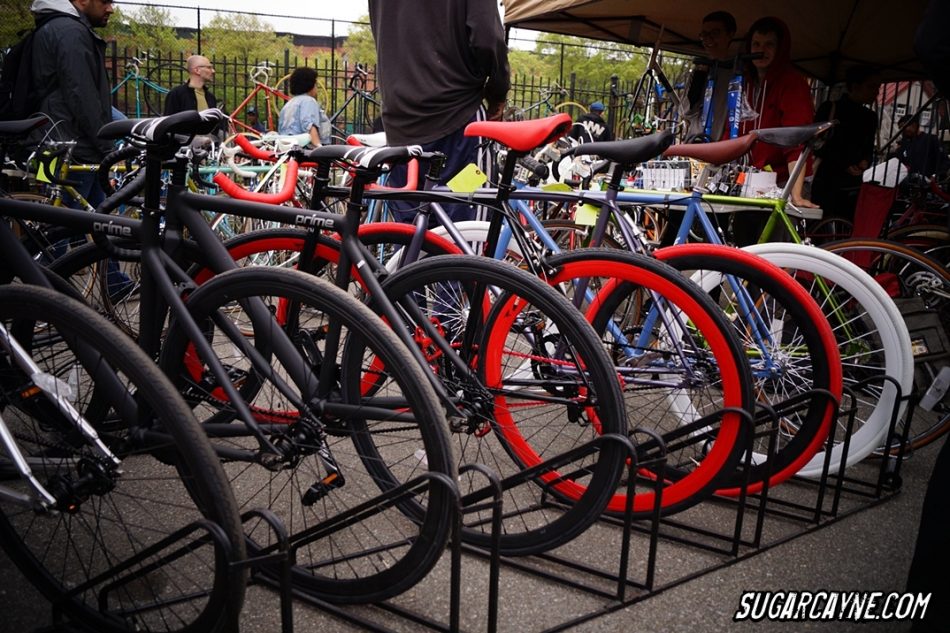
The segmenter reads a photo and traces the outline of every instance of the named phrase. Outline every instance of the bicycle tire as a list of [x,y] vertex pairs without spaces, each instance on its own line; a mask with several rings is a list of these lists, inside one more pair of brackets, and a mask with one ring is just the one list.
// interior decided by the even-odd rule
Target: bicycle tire
[[149,69],[146,75],[147,82],[143,94],[145,104],[150,116],[161,116],[164,112],[164,105],[165,97],[171,89],[167,89],[163,92],[156,89],[152,89],[149,84],[163,87],[168,86],[177,86],[186,82],[189,76],[189,72],[185,66],[176,62],[166,62]]
[[[754,392],[760,402],[774,406],[792,396],[818,389],[827,391],[839,402],[842,394],[842,377],[840,357],[834,335],[826,318],[810,295],[786,273],[764,259],[730,247],[707,244],[692,244],[665,248],[654,252],[654,256],[686,274],[706,292],[711,294],[726,314],[746,352],[748,362],[753,368]],[[754,462],[747,490],[752,493],[760,492],[767,472],[770,487],[787,480],[812,458],[826,439],[837,410],[834,402],[817,396],[805,404],[805,411],[792,411],[779,422],[777,451],[772,456],[767,453],[769,437],[761,437],[756,442]],[[742,309],[737,306],[735,292],[724,275],[730,275],[749,292],[754,303],[752,307],[770,329],[770,336],[752,333],[753,322],[742,316]],[[767,345],[776,366],[773,371],[763,365],[762,345]],[[720,490],[720,494],[738,495],[743,481],[737,474],[730,489]]]
[[925,225],[913,225],[901,227],[887,232],[884,239],[901,243],[919,250],[927,250],[934,247],[938,247],[950,243],[950,229],[945,225],[923,224]]
[[[787,271],[809,291],[830,321],[841,351],[843,375],[845,387],[884,375],[896,380],[902,394],[909,394],[913,379],[913,361],[907,329],[896,306],[876,282],[858,267],[841,257],[819,248],[785,243],[770,243],[750,246],[742,249],[761,256]],[[897,389],[889,382],[879,388],[870,386],[856,393],[856,427],[851,434],[849,451],[845,459],[845,466],[851,466],[870,454],[884,439],[892,414],[896,410],[899,418],[906,408],[906,400],[898,401]],[[821,477],[826,451],[820,451],[797,474],[807,477]],[[843,457],[843,444],[838,440],[832,450],[829,469],[831,473],[837,472]],[[845,431],[845,420],[840,416],[836,426],[836,437],[841,438]],[[831,295],[820,288],[817,279],[822,279],[830,285]],[[842,403],[844,409],[851,405],[847,395]]]
[[[934,315],[945,336],[950,332],[950,273],[942,263],[904,244],[885,240],[853,239],[827,244],[822,247],[857,263],[870,274],[895,300],[902,301],[901,308],[914,304]],[[934,413],[920,411],[914,416],[905,450],[916,450],[934,441],[947,431],[946,405],[938,404]],[[926,338],[921,338],[920,358],[915,356],[914,389],[918,394],[926,391],[940,369],[947,361],[945,355],[938,355],[926,348]],[[896,455],[901,450],[896,439],[889,452]],[[897,433],[903,434],[904,418],[898,420]]]
[[[310,543],[299,541],[301,534],[363,503],[379,490],[386,491],[419,475],[434,473],[455,482],[455,462],[445,434],[445,419],[429,383],[393,333],[363,305],[339,289],[298,271],[247,267],[210,278],[189,296],[187,307],[212,344],[264,430],[275,443],[293,443],[296,453],[283,469],[248,468],[246,461],[225,463],[242,510],[263,505],[277,514],[298,544],[293,575],[294,588],[336,603],[374,602],[395,596],[420,580],[440,558],[451,524],[453,493],[440,485],[429,490],[424,501],[403,501]],[[328,316],[341,321],[349,350],[337,367],[339,387],[322,402],[323,413],[296,408],[275,385],[274,379],[254,370],[241,346],[252,344],[265,359],[273,359],[268,339],[259,334],[275,322],[251,324],[245,306],[248,299],[270,297],[269,305],[292,341],[311,364],[319,362],[325,350],[321,348]],[[170,327],[159,363],[190,401],[217,449],[254,450],[258,445],[229,422],[229,406],[217,383],[208,378],[181,327]],[[398,402],[341,418],[337,412],[344,404],[362,405],[361,380],[371,374],[386,376],[390,399]],[[313,503],[303,501],[312,483],[315,487],[330,474],[318,453],[322,441],[342,469],[341,487],[319,488]],[[246,531],[252,553],[275,545],[267,525],[249,523]],[[237,339],[228,336],[215,316],[239,325]],[[309,387],[295,382],[291,388],[307,403]],[[287,366],[277,365],[277,377],[293,375]],[[392,420],[407,411],[413,413],[413,421]],[[368,346],[372,354],[364,362],[360,346]],[[375,462],[383,454],[386,463]]]
[[[449,255],[425,258],[391,274],[383,284],[387,295],[426,310],[424,315],[445,330],[445,336],[476,369],[480,384],[472,385],[453,373],[451,361],[444,355],[433,355],[431,363],[451,393],[460,393],[473,415],[452,430],[457,457],[464,463],[482,463],[507,478],[609,432],[626,435],[626,418],[619,386],[610,361],[590,325],[565,299],[536,277],[500,261],[477,256]],[[614,494],[627,453],[618,443],[605,443],[596,454],[565,466],[571,473],[551,471],[539,474],[527,484],[504,491],[500,551],[507,555],[537,554],[568,542],[594,523]],[[481,546],[491,545],[491,510],[483,509],[466,516],[462,537]],[[473,488],[484,488],[484,480],[468,473],[460,481],[463,496]],[[480,291],[487,287],[500,290],[492,306]],[[473,300],[483,316],[475,325],[468,320]],[[543,502],[549,494],[570,503],[549,507]],[[568,351],[553,355],[555,348]]]
[[[597,297],[582,308],[587,319],[601,337],[601,344],[613,351],[615,371],[624,384],[625,404],[630,422],[659,435],[665,441],[666,464],[660,505],[664,514],[676,513],[707,498],[733,474],[750,441],[751,427],[735,412],[726,413],[721,419],[682,435],[681,426],[727,407],[751,411],[754,403],[749,370],[742,350],[721,312],[702,291],[665,263],[621,250],[588,248],[552,256],[545,261],[555,271],[548,280],[551,284],[565,284],[577,279],[603,280],[594,290]],[[656,505],[656,492],[652,489],[636,494],[632,505],[636,517],[648,517]],[[669,322],[661,315],[651,327],[649,317],[654,311],[656,295],[660,297]],[[626,494],[616,494],[607,509],[620,514],[625,509]],[[630,338],[618,338],[609,333],[613,324]]]
[[[157,559],[150,556],[130,569],[142,576],[107,594],[110,584],[129,572],[114,569],[194,520],[210,518],[221,527],[236,561],[244,556],[243,535],[234,498],[215,455],[185,403],[149,358],[90,308],[51,290],[26,286],[8,286],[0,289],[0,318],[42,369],[58,377],[60,389],[72,389],[74,404],[114,453],[122,457],[121,474],[112,473],[57,409],[42,398],[27,397],[21,389],[31,381],[0,352],[0,403],[5,419],[44,485],[58,491],[59,511],[44,513],[0,501],[0,543],[25,575],[64,615],[98,631],[216,631],[234,629],[244,594],[243,574],[233,584],[206,542],[171,562],[169,567],[148,571],[145,566]],[[106,376],[117,377],[135,393],[121,405],[103,401],[98,384]],[[129,415],[138,429],[162,430],[171,439],[157,444],[137,439]],[[81,361],[72,353],[77,342],[95,351],[94,361]],[[97,484],[81,493],[82,472]],[[129,403],[135,410],[119,413]],[[163,606],[158,600],[174,600]]]

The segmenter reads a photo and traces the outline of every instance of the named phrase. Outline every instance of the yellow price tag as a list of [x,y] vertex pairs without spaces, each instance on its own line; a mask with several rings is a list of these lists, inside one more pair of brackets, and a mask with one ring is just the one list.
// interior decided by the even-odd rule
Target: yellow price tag
[[565,192],[572,191],[571,187],[565,183],[561,182],[556,182],[552,183],[547,183],[542,186],[540,190],[547,192]]
[[53,160],[46,162],[40,161],[37,169],[36,180],[45,183],[51,183],[55,175],[58,171],[58,165],[59,159],[55,157]]
[[575,223],[585,226],[595,226],[600,211],[600,207],[590,204],[583,204],[576,208],[574,219]]
[[447,182],[448,189],[456,193],[472,193],[487,181],[487,175],[483,172],[474,164],[470,163],[461,170]]

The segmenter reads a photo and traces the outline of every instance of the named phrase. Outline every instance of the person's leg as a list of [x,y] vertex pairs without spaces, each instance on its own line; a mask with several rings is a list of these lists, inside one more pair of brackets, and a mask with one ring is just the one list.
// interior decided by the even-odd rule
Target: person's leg
[[950,582],[946,573],[950,566],[950,504],[947,500],[947,492],[950,487],[950,439],[946,439],[937,458],[925,495],[915,549],[908,577],[907,590],[913,592],[932,593],[924,620],[915,622],[912,628],[912,633],[934,633],[947,630],[950,619]]
[[[110,259],[107,265],[107,290],[111,299],[115,300],[124,296],[133,288],[134,284],[127,274],[121,270],[118,261]],[[69,176],[78,184],[74,187],[80,195],[93,207],[97,207],[105,198],[105,194],[98,182],[97,174],[92,172]],[[69,206],[73,208],[81,208],[77,201],[70,201]]]

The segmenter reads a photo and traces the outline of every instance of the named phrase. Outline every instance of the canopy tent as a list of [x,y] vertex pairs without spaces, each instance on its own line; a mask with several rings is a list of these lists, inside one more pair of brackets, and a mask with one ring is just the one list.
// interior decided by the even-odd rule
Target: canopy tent
[[764,4],[759,0],[504,0],[506,26],[649,46],[689,54],[701,54],[698,38],[702,17],[714,10],[727,10],[735,16],[738,24],[737,37],[743,37],[747,28],[757,19],[772,13],[790,25],[793,61],[800,70],[827,83],[841,79],[846,68],[855,64],[870,64],[882,68],[885,79],[923,78],[923,70],[912,50],[914,34],[924,10],[927,0],[797,0],[793,3]]

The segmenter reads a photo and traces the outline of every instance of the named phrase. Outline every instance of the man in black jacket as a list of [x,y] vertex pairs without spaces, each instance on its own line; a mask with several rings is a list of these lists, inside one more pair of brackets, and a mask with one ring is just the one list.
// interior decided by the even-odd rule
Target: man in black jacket
[[[62,140],[76,140],[72,158],[84,163],[99,163],[112,144],[98,139],[98,129],[112,120],[110,87],[105,68],[105,41],[94,32],[93,28],[105,26],[114,9],[111,0],[35,0],[31,7],[38,24],[43,24],[37,31],[33,45],[33,86],[41,86],[45,93],[40,100],[39,110],[48,115],[55,126],[52,133],[53,137]],[[91,172],[87,178],[77,177],[90,186],[79,190],[93,205],[97,203],[86,196],[96,179]]]
[[165,100],[164,115],[170,115],[189,110],[203,110],[217,107],[217,100],[214,94],[208,89],[207,85],[212,83],[215,73],[214,67],[208,58],[200,55],[194,55],[188,58],[186,65],[189,75],[187,82],[170,90]]
[[[466,165],[477,162],[478,139],[462,135],[468,122],[483,118],[500,120],[509,87],[509,71],[506,42],[496,3],[492,0],[413,0],[411,10],[399,0],[369,0],[371,27],[376,41],[377,63],[382,101],[382,119],[388,143],[395,145],[420,144],[428,151],[442,151],[448,157],[441,182],[446,182]],[[472,219],[475,209],[468,205],[452,205],[447,210],[454,220]],[[405,182],[402,173],[390,174],[390,184],[397,185]],[[400,219],[411,220],[411,213],[401,215]]]

